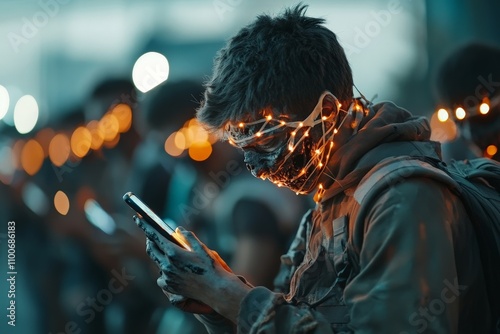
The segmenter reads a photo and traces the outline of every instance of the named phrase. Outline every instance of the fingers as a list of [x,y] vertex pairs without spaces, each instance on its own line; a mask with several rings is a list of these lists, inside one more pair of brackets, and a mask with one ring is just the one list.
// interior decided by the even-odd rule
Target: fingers
[[177,275],[174,271],[170,271],[173,269],[171,265],[167,264],[165,268],[161,272],[161,276],[157,280],[157,284],[167,296],[170,299],[176,297],[178,299],[182,297],[183,293],[183,278]]
[[165,257],[165,255],[159,248],[155,243],[148,238],[146,241],[146,252],[148,255],[157,265],[160,269],[162,266],[162,260],[164,261],[168,261],[168,258]]
[[212,250],[211,252],[212,258],[214,258],[216,262],[217,262],[221,265],[223,269],[230,273],[232,273],[232,271],[230,267],[227,264],[220,256],[217,252]]
[[134,216],[134,220],[138,227],[140,227],[148,238],[156,242],[157,242],[160,246],[163,241],[163,236],[148,224],[148,223],[136,216]]
[[177,277],[177,273],[187,271],[186,266],[186,259],[182,258],[182,253],[178,254],[174,249],[168,249],[166,253],[162,252],[162,251],[157,244],[149,239],[146,239],[146,251],[148,255],[156,264],[160,270],[161,274],[165,273],[168,277]]
[[180,226],[178,227],[177,227],[175,232],[179,234],[186,239],[189,244],[194,252],[203,252],[207,254],[210,254],[210,250],[199,240],[193,232],[186,230],[181,226]]
[[173,292],[169,290],[169,287],[167,283],[164,275],[161,275],[157,280],[157,285],[165,292],[169,294],[172,294]]
[[168,240],[163,236],[148,223],[142,219],[141,219],[134,215],[134,220],[138,226],[143,230],[147,238],[153,241],[162,251],[165,254],[169,253],[171,250],[180,249],[181,248]]

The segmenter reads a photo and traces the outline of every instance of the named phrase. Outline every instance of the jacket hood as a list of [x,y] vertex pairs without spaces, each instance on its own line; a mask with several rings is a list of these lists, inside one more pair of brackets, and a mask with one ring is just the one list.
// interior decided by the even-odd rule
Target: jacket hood
[[354,135],[334,153],[328,164],[329,171],[335,180],[325,185],[326,191],[321,197],[321,202],[326,200],[356,184],[371,168],[383,159],[392,156],[406,155],[420,157],[429,157],[433,159],[440,159],[440,143],[430,142],[431,129],[428,121],[425,117],[414,116],[408,111],[395,105],[392,101],[374,105],[368,116],[363,119],[359,131]]

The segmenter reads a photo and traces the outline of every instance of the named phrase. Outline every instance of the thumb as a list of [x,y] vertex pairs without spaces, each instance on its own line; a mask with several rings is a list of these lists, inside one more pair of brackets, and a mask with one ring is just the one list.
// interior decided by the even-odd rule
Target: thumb
[[193,232],[186,230],[183,228],[179,226],[180,227],[177,227],[175,231],[176,235],[184,241],[191,247],[193,251],[203,251],[207,253],[208,253],[208,249],[206,247],[196,236]]
[[215,260],[221,265],[223,269],[230,273],[232,273],[232,271],[230,267],[227,264],[220,256],[216,251],[212,250],[210,250],[211,257]]

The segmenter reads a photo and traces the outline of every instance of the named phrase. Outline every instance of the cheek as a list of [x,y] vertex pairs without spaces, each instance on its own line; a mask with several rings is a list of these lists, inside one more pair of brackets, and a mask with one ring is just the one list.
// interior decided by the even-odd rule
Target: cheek
[[280,148],[271,153],[264,154],[253,151],[244,151],[244,161],[248,169],[258,174],[260,172],[264,172],[268,173],[279,166],[281,162],[280,158],[285,149]]

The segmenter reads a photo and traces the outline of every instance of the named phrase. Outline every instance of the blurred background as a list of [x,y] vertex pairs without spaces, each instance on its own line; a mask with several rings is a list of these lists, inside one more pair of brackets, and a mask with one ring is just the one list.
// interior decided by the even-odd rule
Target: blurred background
[[[145,255],[145,240],[132,221],[132,212],[121,199],[126,190],[135,192],[161,216],[195,231],[202,240],[228,260],[235,272],[247,276],[252,284],[271,286],[282,254],[287,248],[301,217],[312,204],[311,199],[249,177],[238,151],[218,142],[192,118],[202,95],[201,84],[211,75],[213,57],[229,38],[260,13],[274,14],[298,2],[279,0],[107,0],[0,0],[0,271],[1,333],[203,333],[192,317],[169,306],[156,284],[157,271]],[[500,1],[408,0],[347,1],[309,0],[308,15],[323,17],[346,50],[357,88],[373,102],[391,100],[414,113],[432,118],[435,139],[446,143],[460,137],[460,114],[439,93],[434,82],[445,59],[461,46],[472,42],[500,46]],[[15,297],[9,297],[8,236],[7,222],[15,221]],[[478,155],[498,157],[497,142],[490,140],[480,145]],[[485,73],[486,89],[500,86],[500,77]],[[15,327],[8,325],[9,306],[15,300]],[[493,109],[493,98],[480,97]]]

